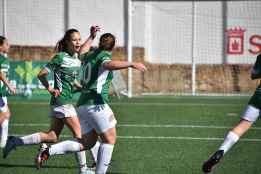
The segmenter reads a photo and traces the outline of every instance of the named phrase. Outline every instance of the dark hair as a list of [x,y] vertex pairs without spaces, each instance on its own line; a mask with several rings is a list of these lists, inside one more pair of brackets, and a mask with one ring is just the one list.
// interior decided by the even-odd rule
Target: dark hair
[[114,48],[115,44],[115,36],[110,33],[106,33],[104,34],[100,37],[99,44],[99,48],[103,50],[110,51]]
[[76,32],[80,32],[78,30],[74,29],[70,29],[66,31],[62,39],[57,42],[55,49],[56,52],[60,52],[65,51],[65,53],[68,49],[68,44],[67,46],[68,40],[69,42],[71,38],[71,34]]
[[6,39],[4,36],[0,36],[0,45],[4,45],[3,44]]

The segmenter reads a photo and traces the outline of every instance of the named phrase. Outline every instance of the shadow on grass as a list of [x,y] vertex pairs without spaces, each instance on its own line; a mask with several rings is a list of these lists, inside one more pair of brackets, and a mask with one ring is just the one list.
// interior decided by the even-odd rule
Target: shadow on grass
[[[36,166],[35,165],[27,164],[8,164],[0,163],[0,168],[3,168],[1,167],[6,168],[35,168],[36,170]],[[47,165],[42,167],[44,170],[44,168],[49,169],[47,168],[60,169],[76,169],[79,167],[75,166],[63,166],[51,165]],[[106,174],[126,174],[128,173],[120,172],[109,172]]]
[[[0,163],[0,167],[7,168],[35,168],[36,170],[36,166],[35,165],[27,164],[8,164]],[[74,169],[78,168],[75,166],[62,166],[58,165],[60,166],[54,165],[47,165],[42,167],[43,169],[46,168],[51,168],[66,169]]]

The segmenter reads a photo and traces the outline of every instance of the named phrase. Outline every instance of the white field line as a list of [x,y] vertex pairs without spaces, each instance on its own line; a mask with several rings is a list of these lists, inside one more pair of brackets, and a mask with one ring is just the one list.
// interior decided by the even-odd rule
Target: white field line
[[[143,140],[147,139],[156,140],[192,140],[209,141],[223,141],[224,139],[225,138],[211,137],[185,137],[167,136],[117,136],[118,139],[134,139],[139,140],[139,139]],[[261,139],[255,139],[243,138],[239,140],[241,141],[248,142],[261,142]],[[72,138],[72,135],[62,135],[59,137],[66,138]],[[17,137],[25,136],[25,134],[10,134],[13,136],[19,136]]]
[[[145,124],[118,124],[117,127],[121,127],[142,128],[186,128],[197,129],[195,128],[202,129],[229,129],[233,127],[226,126],[215,126],[193,125],[184,125],[166,124],[161,125]],[[49,127],[50,125],[51,124],[26,123],[13,123],[15,124],[10,124],[11,127]],[[261,130],[261,127],[251,127],[252,130]]]
[[[142,106],[238,106],[244,105],[246,104],[236,103],[175,103],[177,102],[169,103],[155,103],[139,102],[135,103],[127,102],[112,102],[108,104],[112,105],[125,105]],[[49,105],[49,103],[47,102],[14,102],[10,102],[10,104],[15,105]]]

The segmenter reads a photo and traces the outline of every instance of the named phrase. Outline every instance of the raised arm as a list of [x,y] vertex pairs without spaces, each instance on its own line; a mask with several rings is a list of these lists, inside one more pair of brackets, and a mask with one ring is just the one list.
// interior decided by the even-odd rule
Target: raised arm
[[116,70],[125,69],[130,67],[134,69],[136,69],[143,72],[147,70],[146,66],[143,64],[139,62],[130,62],[124,61],[113,60],[109,61],[105,61],[103,64],[103,66],[105,69],[112,70]]
[[87,39],[82,45],[80,51],[80,55],[85,53],[88,52],[91,47],[91,43],[92,44],[94,39],[95,39],[97,32],[100,31],[100,27],[98,26],[91,26],[90,31],[90,35]]

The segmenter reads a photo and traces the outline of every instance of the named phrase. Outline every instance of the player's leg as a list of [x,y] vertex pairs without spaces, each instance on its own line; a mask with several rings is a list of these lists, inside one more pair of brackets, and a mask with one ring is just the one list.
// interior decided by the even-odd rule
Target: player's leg
[[231,148],[239,139],[244,133],[248,131],[248,130],[257,119],[259,117],[260,111],[260,110],[250,105],[248,105],[241,117],[241,119],[239,123],[233,128],[229,131],[225,137],[223,142],[217,151],[203,164],[202,169],[205,173],[210,173],[214,165],[216,165],[221,159],[224,155],[224,154],[228,152]]
[[[64,110],[67,110],[66,114],[64,118],[64,122],[72,132],[74,136],[75,139],[69,140],[64,141],[53,145],[49,148],[45,150],[40,150],[40,151],[37,158],[38,160],[38,165],[39,163],[41,164],[42,163],[41,158],[41,154],[47,153],[48,155],[46,156],[52,155],[69,153],[70,152],[78,152],[84,150],[85,148],[84,143],[83,145],[84,140],[81,139],[81,127],[77,115],[76,117],[76,112],[74,108],[70,107],[64,107]],[[80,157],[80,161],[79,161],[81,166],[86,166],[86,161],[85,157],[83,158],[84,154],[83,153],[79,153]],[[91,146],[92,146],[95,144],[97,137],[94,142]],[[45,156],[47,155],[42,155]]]
[[53,143],[57,142],[59,138],[59,136],[64,126],[63,120],[58,118],[53,117],[51,120],[51,124],[49,130],[46,132],[39,132],[28,135],[21,137],[15,137],[13,136],[9,137],[7,142],[6,146],[3,151],[3,157],[6,158],[12,150],[16,148],[18,146],[29,145],[38,144],[42,142],[46,142]]
[[10,115],[11,117],[10,111],[7,104],[7,98],[5,97],[0,97],[0,147],[3,148],[7,145],[6,144],[8,136],[8,131],[9,123]]
[[[86,158],[85,150],[83,151],[77,152],[76,154],[76,158],[79,164],[80,172],[81,174],[85,174],[90,173],[90,171],[94,172],[93,168],[91,168],[87,167]],[[97,133],[93,130],[92,131],[84,134],[83,137],[83,143],[85,147],[85,149],[92,149],[95,147],[91,147],[96,145],[95,142],[97,141],[98,137]]]
[[[85,150],[88,150],[94,146],[96,142],[98,137],[97,133],[93,130],[89,130],[91,131],[83,135],[82,139],[78,139],[66,140],[56,144],[50,146],[47,150],[48,156],[59,155],[68,153],[79,152]],[[81,153],[79,153],[78,155],[79,164],[81,167],[81,171],[85,171],[87,169],[86,164],[86,157],[84,156],[79,156],[83,154]]]
[[116,142],[116,126],[117,120],[116,120],[112,111],[108,104],[104,104],[106,105],[101,105],[95,106],[94,111],[89,114],[93,121],[93,124],[94,128],[99,135],[101,139],[101,143],[99,147],[97,159],[96,172],[98,174],[105,174],[111,161],[113,149]]
[[[67,140],[54,144],[49,147],[48,148],[45,144],[43,149],[40,149],[39,155],[36,155],[40,157],[44,156],[47,156],[47,160],[49,156],[66,154],[69,153],[78,152],[84,150],[88,150],[94,146],[97,140],[97,133],[96,135],[95,131],[91,131],[87,136],[86,134],[81,138],[83,139],[77,139]],[[43,162],[40,159],[39,163]],[[44,160],[46,160],[45,158]]]
[[114,127],[108,130],[100,135],[101,139],[101,144],[99,148],[97,160],[96,173],[97,174],[104,174],[106,173],[111,161],[113,151],[115,143],[116,143],[116,128]]
[[[73,134],[74,138],[78,139],[79,141],[82,137],[81,131],[80,124],[78,117],[68,117],[70,118],[65,118],[65,123],[71,131]],[[82,172],[86,170],[87,170],[86,157],[85,151],[80,151],[75,153],[76,159],[79,165],[80,172]]]
[[3,151],[3,157],[6,158],[10,152],[18,146],[27,145],[38,144],[42,142],[46,142],[53,143],[57,142],[57,141],[62,130],[64,126],[64,124],[63,119],[66,113],[65,112],[63,106],[55,107],[57,106],[51,106],[51,109],[49,115],[51,119],[51,123],[50,128],[47,132],[39,132],[28,135],[21,137],[12,137],[8,138],[7,144]]
[[5,112],[0,112],[0,118],[2,118],[2,122],[0,128],[0,147],[3,148],[7,145],[6,144],[8,136],[9,122],[10,114],[9,109]]
[[63,119],[66,113],[65,112],[63,106],[55,107],[57,106],[51,106],[51,109],[49,115],[51,119],[51,123],[50,128],[47,132],[39,132],[28,135],[21,137],[11,137],[8,139],[6,148],[4,150],[4,157],[8,157],[6,156],[17,146],[25,145],[29,145],[38,144],[42,142],[54,143],[57,142],[57,141],[62,130],[64,126],[64,124]]
[[90,149],[90,154],[93,161],[93,162],[89,167],[94,170],[96,169],[97,159],[98,155],[98,151],[101,144],[100,141],[97,141],[95,145]]

